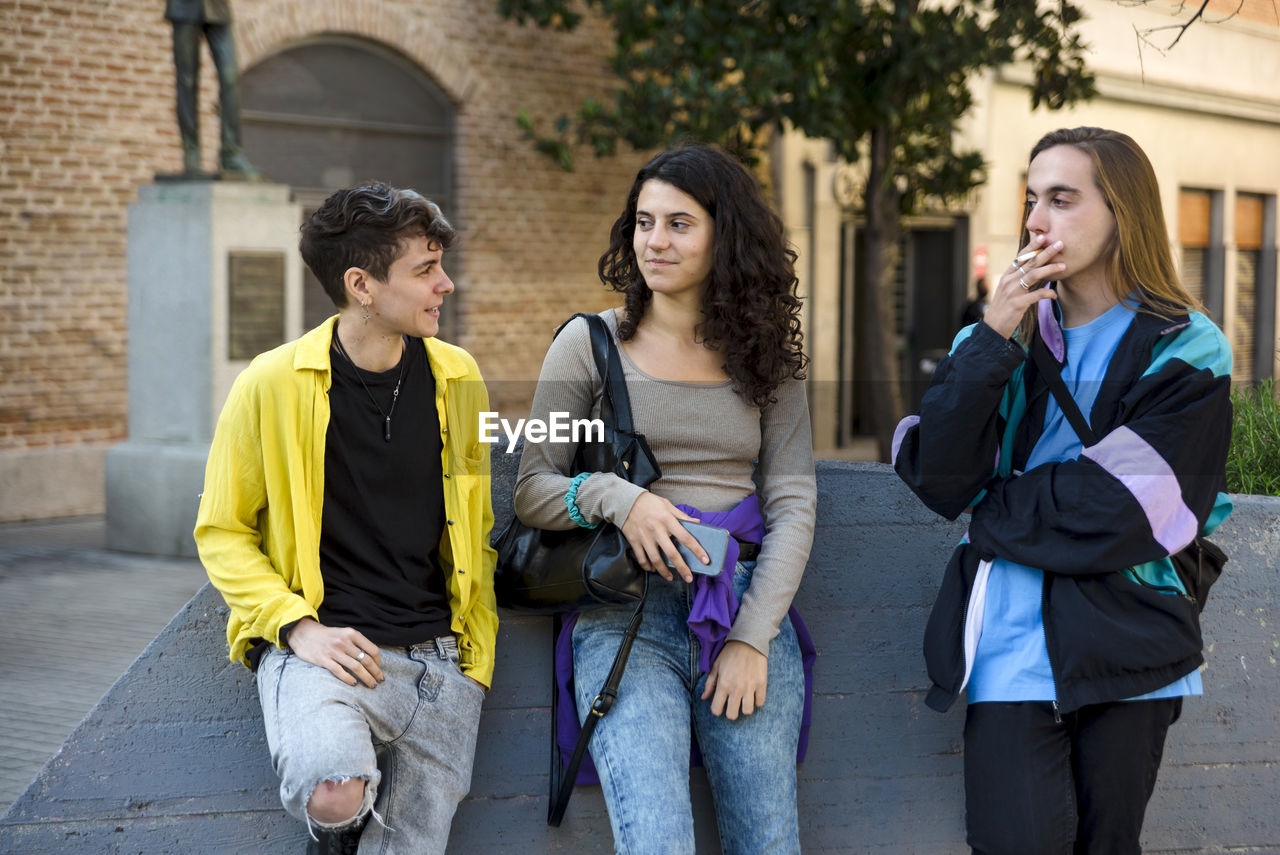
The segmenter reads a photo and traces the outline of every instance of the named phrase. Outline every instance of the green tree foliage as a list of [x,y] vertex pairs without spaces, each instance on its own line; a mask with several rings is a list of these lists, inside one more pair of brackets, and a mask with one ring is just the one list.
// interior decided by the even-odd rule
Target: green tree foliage
[[860,311],[883,322],[865,325],[875,359],[873,392],[882,456],[887,456],[890,432],[902,414],[890,299],[902,218],[929,200],[958,199],[985,179],[981,154],[955,148],[956,125],[972,105],[971,76],[1020,60],[1034,69],[1031,104],[1055,109],[1093,95],[1093,78],[1084,67],[1084,47],[1074,29],[1082,14],[1068,0],[957,0],[929,5],[907,0],[497,0],[501,14],[520,23],[569,31],[590,7],[612,23],[616,46],[609,62],[618,82],[612,102],[584,99],[573,116],[559,116],[551,133],[542,133],[539,121],[522,112],[518,120],[534,144],[566,168],[572,168],[573,144],[587,145],[599,156],[611,155],[620,139],[643,151],[687,139],[718,143],[749,162],[755,160],[770,131],[786,123],[813,138],[828,138],[840,156],[851,163],[867,158],[866,185],[861,196],[866,227]]

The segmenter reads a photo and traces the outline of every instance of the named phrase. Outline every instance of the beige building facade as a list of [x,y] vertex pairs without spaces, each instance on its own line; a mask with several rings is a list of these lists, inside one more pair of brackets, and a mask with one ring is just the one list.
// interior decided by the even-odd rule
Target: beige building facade
[[[1280,25],[1274,4],[1248,1],[1228,20],[1238,3],[1216,2],[1168,51],[1139,45],[1138,32],[1147,30],[1154,44],[1167,46],[1177,32],[1166,28],[1186,21],[1194,8],[1171,3],[1123,4],[1105,0],[1082,0],[1087,19],[1082,28],[1099,94],[1093,100],[1065,111],[1031,110],[1026,86],[1029,70],[1013,66],[973,81],[976,105],[965,121],[960,145],[981,150],[988,163],[988,181],[962,204],[917,215],[908,225],[895,309],[908,408],[924,388],[933,365],[949,345],[977,277],[989,266],[994,277],[1017,251],[1028,152],[1042,134],[1061,127],[1088,125],[1117,129],[1131,135],[1149,155],[1157,173],[1174,254],[1186,284],[1204,301],[1233,344],[1237,383],[1280,374],[1277,338],[1277,200],[1280,190]],[[852,296],[858,246],[858,172],[831,159],[829,146],[791,134],[778,145],[775,165],[782,211],[801,254],[817,443],[835,453],[858,445],[866,429],[865,403],[848,380],[857,375],[859,317]]]

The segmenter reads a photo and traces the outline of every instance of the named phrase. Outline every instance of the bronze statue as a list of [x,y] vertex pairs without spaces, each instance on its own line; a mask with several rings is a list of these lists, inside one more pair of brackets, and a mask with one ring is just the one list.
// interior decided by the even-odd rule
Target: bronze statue
[[229,0],[166,0],[165,17],[173,25],[173,48],[176,74],[177,114],[183,149],[184,174],[190,176],[200,175],[199,115],[197,110],[201,38],[207,41],[214,61],[219,82],[220,112],[220,166],[222,174],[232,177],[256,179],[260,174],[246,159],[242,147],[238,70],[231,24],[232,19]]

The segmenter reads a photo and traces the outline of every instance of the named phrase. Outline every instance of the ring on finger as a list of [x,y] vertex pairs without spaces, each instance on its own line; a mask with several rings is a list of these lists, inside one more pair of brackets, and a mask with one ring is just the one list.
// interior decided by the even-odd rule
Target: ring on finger
[[366,655],[364,651],[360,649],[354,658],[358,662],[362,661]]
[[1030,285],[1024,280],[1026,279],[1020,276],[1019,281],[1020,286],[1025,290],[1030,290]]

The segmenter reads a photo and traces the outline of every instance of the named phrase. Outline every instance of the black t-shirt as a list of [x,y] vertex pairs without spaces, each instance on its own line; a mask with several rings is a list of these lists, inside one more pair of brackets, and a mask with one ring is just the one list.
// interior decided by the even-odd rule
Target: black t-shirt
[[[332,384],[329,393],[331,415],[326,438],[324,499],[320,551],[324,596],[318,611],[320,622],[328,626],[351,626],[379,645],[398,646],[421,642],[450,632],[450,612],[437,553],[445,518],[442,487],[441,428],[435,404],[435,384],[422,340],[409,338],[400,364],[386,373],[360,371],[335,348],[331,348]],[[391,414],[390,441],[384,439],[385,415]],[[392,412],[393,392],[403,369],[400,392]]]

